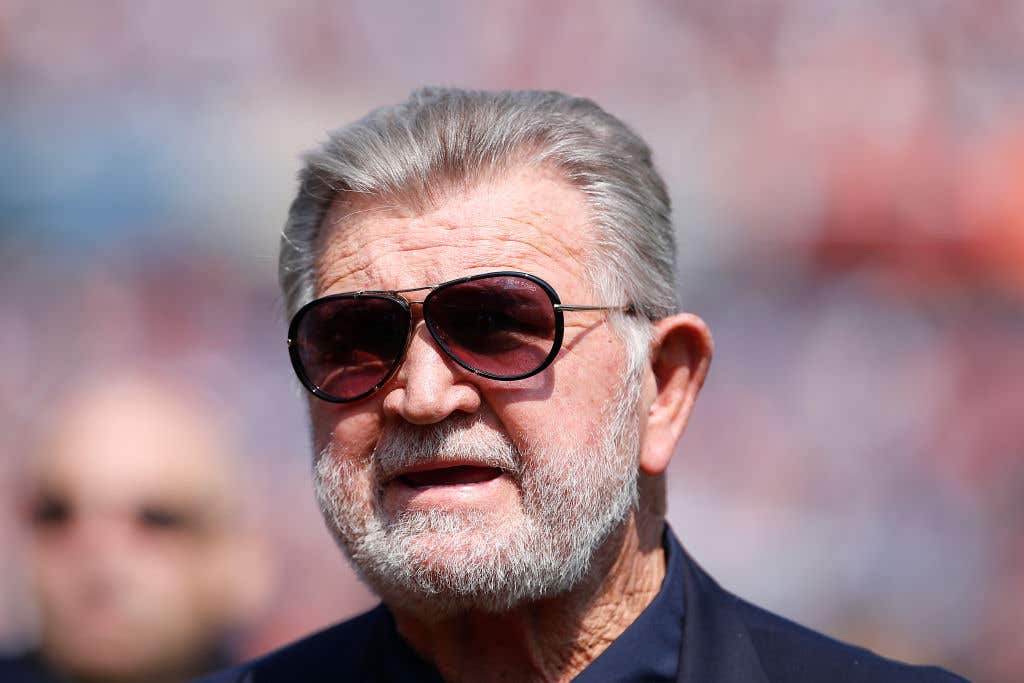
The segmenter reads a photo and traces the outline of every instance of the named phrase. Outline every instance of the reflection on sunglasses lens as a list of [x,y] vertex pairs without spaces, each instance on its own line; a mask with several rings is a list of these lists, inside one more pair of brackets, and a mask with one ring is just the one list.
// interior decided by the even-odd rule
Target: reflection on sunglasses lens
[[556,326],[552,302],[545,290],[529,279],[512,276],[496,276],[452,285],[435,290],[427,300],[425,315],[431,331],[453,356],[473,369],[503,378],[508,378],[530,373],[542,364],[552,349]]
[[307,377],[321,391],[331,396],[346,399],[357,397],[371,390],[388,377],[403,352],[409,324],[408,311],[398,302],[387,297],[364,297],[330,299],[310,309],[302,320],[297,334],[298,352]]

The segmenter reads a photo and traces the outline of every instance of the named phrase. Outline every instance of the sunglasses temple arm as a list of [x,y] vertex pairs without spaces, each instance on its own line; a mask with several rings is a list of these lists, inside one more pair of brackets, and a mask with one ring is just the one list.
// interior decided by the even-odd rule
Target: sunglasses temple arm
[[576,305],[555,304],[554,306],[555,310],[564,311],[619,311],[630,312],[634,309],[632,305],[616,306],[598,306]]

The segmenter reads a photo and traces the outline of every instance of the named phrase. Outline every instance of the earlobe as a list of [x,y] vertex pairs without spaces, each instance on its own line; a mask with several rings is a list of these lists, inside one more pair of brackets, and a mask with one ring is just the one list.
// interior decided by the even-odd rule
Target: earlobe
[[649,405],[639,465],[642,472],[649,475],[661,474],[667,468],[677,443],[684,431],[698,393],[707,375],[713,352],[713,341],[707,325],[697,315],[682,313],[661,320],[656,323],[651,355],[651,368],[655,385],[655,394]]

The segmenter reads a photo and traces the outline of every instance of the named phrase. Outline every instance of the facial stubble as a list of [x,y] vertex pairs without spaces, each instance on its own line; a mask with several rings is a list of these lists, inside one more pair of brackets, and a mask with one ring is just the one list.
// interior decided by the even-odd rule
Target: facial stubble
[[[589,572],[598,552],[638,504],[638,407],[640,377],[626,377],[592,429],[604,431],[592,443],[560,448],[545,444],[539,436],[519,449],[506,435],[473,416],[456,416],[428,427],[395,422],[385,430],[368,460],[347,452],[345,444],[329,443],[318,456],[314,472],[318,501],[327,525],[363,580],[388,603],[399,604],[434,620],[468,608],[497,612],[571,591]],[[384,511],[382,490],[365,483],[384,481],[389,474],[422,462],[466,461],[498,468],[514,482],[519,492],[520,510],[509,519],[486,509]]]

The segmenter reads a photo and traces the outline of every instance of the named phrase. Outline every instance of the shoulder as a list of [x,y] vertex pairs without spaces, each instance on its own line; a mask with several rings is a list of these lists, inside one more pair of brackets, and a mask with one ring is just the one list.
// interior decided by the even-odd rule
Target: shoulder
[[873,681],[894,681],[912,683],[964,683],[965,679],[937,667],[909,665],[885,658],[866,649],[845,643],[808,628],[731,595],[737,613],[746,626],[763,668],[770,681],[827,681],[855,683]]
[[964,679],[937,667],[912,666],[884,658],[868,650],[839,641],[756,606],[726,591],[690,557],[671,533],[667,532],[670,566],[675,562],[676,570],[684,585],[684,632],[680,666],[685,675],[679,679],[685,683],[716,681],[735,683],[809,683],[821,681],[832,683],[865,683],[879,681],[902,683],[963,683]]
[[50,683],[56,679],[47,672],[33,652],[17,656],[9,657],[0,655],[0,681],[7,683]]
[[259,683],[266,681],[300,680],[304,681],[333,680],[352,680],[362,665],[373,637],[383,628],[389,628],[390,618],[384,607],[380,606],[359,616],[311,635],[255,660],[204,677],[194,683]]

